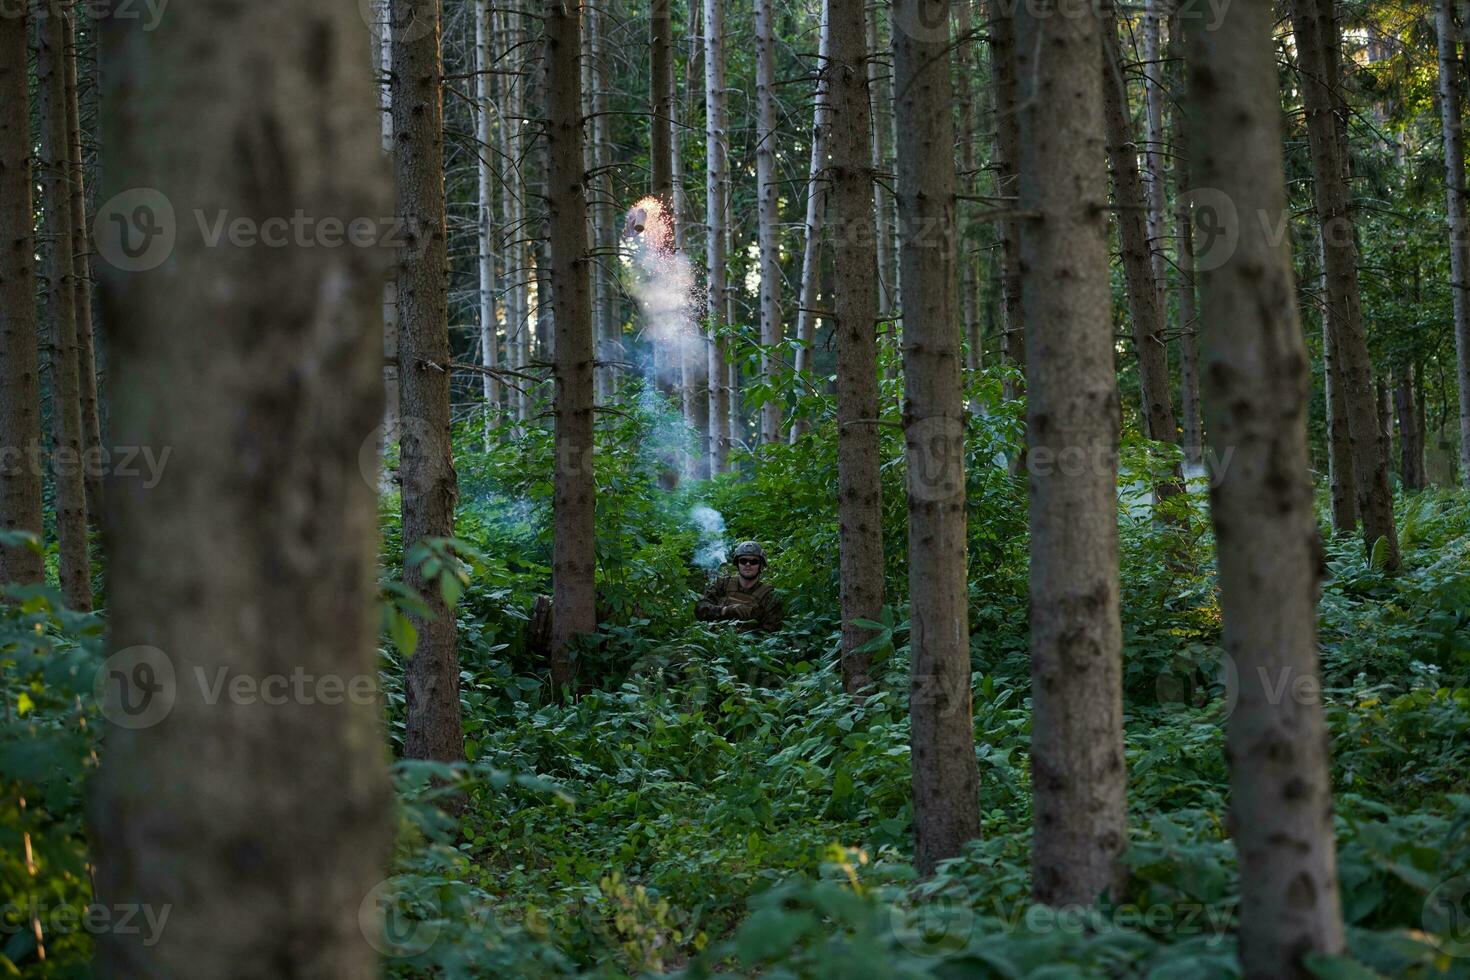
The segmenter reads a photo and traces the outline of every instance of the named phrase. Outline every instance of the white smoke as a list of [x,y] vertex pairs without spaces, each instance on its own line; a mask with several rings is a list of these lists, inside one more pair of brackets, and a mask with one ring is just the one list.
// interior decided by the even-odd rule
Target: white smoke
[[698,531],[699,536],[694,555],[694,563],[711,575],[727,562],[728,548],[725,538],[726,524],[721,513],[707,506],[700,504],[693,507],[690,512],[690,519]]
[[676,370],[684,357],[707,357],[704,338],[697,322],[704,306],[694,269],[687,255],[675,249],[672,219],[659,198],[647,197],[636,203],[629,213],[624,228],[624,237],[632,244],[628,253],[630,277],[628,290],[640,307],[644,333],[654,347],[664,352],[672,368]]

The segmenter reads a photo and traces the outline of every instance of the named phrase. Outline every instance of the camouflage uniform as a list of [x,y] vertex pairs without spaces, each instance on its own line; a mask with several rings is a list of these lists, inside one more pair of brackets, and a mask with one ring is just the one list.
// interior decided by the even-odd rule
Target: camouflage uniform
[[741,630],[771,632],[781,628],[784,615],[783,604],[772,586],[758,580],[748,591],[738,575],[715,579],[696,606],[696,617],[703,621],[722,621],[737,622]]

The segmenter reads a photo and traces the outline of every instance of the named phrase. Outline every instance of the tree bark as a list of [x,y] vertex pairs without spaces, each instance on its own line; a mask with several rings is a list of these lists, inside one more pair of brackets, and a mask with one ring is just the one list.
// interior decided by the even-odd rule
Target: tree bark
[[44,259],[43,308],[51,339],[52,459],[61,590],[69,607],[90,612],[92,604],[83,449],[84,445],[75,305],[77,288],[73,255],[71,182],[65,58],[71,32],[70,13],[63,5],[40,5],[32,15],[36,45],[37,113],[40,123],[38,166],[42,209],[41,239]]
[[[696,449],[686,457],[686,476],[695,479],[706,479],[710,474],[710,457],[707,444],[709,425],[709,357],[707,339],[695,313],[691,314],[688,335],[680,339],[677,346],[681,362],[681,381],[685,422],[697,437]],[[676,99],[675,131],[673,158],[676,249],[687,256],[689,244],[687,231],[692,215],[689,207],[682,153],[684,120],[689,114],[689,101],[695,85],[695,73],[702,41],[701,32],[702,7],[696,4],[691,6],[688,45],[683,88]]]
[[494,210],[495,206],[491,115],[495,108],[492,98],[494,59],[491,44],[491,0],[474,0],[476,72],[476,145],[478,188],[478,299],[481,364],[487,371],[482,377],[482,396],[484,400],[484,440],[488,450],[492,440],[491,430],[499,411],[500,395],[498,376],[494,373],[498,368],[497,282]]
[[[1002,210],[1010,212],[1000,220],[1001,279],[1003,304],[1002,354],[1010,364],[1023,370],[1026,362],[1024,321],[1020,272],[1020,230],[1016,216],[1018,187],[1017,163],[1019,158],[1019,109],[1016,68],[1016,26],[1011,3],[1007,0],[988,0],[991,53],[995,82],[995,124],[994,161],[997,195],[1009,201],[1001,201]],[[1025,394],[1023,387],[1008,381],[1005,386],[1005,397],[1013,399]]]
[[144,34],[126,17],[99,20],[106,88],[103,129],[109,140],[101,200],[130,188],[151,187],[178,212],[178,241],[166,263],[147,271],[123,271],[99,262],[101,318],[110,340],[110,427],[120,445],[171,447],[174,456],[155,487],[117,476],[106,489],[111,594],[107,718],[106,751],[89,809],[100,900],[110,907],[169,909],[167,930],[150,946],[135,929],[110,929],[98,934],[95,973],[112,978],[195,977],[377,978],[382,966],[359,917],[376,909],[390,848],[390,800],[377,680],[376,502],[373,473],[361,473],[358,453],[382,418],[381,286],[387,255],[358,247],[208,247],[193,230],[193,210],[251,220],[383,216],[391,206],[364,45],[366,28],[354,5],[202,0],[171,10],[166,29]]
[[[976,192],[975,116],[976,112],[974,81],[978,70],[972,11],[973,0],[962,0],[952,6],[956,18],[955,75],[961,88],[956,92],[957,134],[957,189],[962,196],[973,197]],[[979,279],[971,222],[965,219],[962,208],[957,214],[960,307],[965,348],[965,369],[978,372],[982,365],[982,327],[980,318]],[[972,414],[980,415],[981,407],[978,402],[966,406]]]
[[832,107],[831,161],[834,287],[834,323],[837,339],[838,489],[843,685],[848,694],[859,694],[870,685],[871,654],[857,651],[873,637],[873,630],[856,625],[856,620],[878,621],[884,600],[878,393],[876,244],[870,232],[873,226],[873,192],[864,0],[827,0],[829,90]]
[[1467,217],[1467,196],[1463,131],[1463,114],[1452,4],[1453,0],[1438,0],[1436,7],[1436,27],[1438,42],[1440,104],[1446,174],[1447,212],[1457,366],[1460,476],[1464,486],[1470,487],[1470,293],[1470,221]]
[[[80,117],[77,60],[77,25],[72,23],[66,33],[65,58],[66,108],[70,222],[72,241],[73,283],[82,445],[87,457],[94,460],[102,458],[98,378],[97,380],[90,259],[90,240],[87,217],[85,168]],[[88,466],[83,474],[89,523],[100,524],[102,509],[102,467]],[[73,8],[72,20],[81,17],[82,4]]]
[[[671,0],[650,0],[650,135],[649,142],[650,164],[650,194],[662,202],[675,228],[681,217],[673,211],[673,119],[675,99],[675,79],[672,50],[672,23]],[[678,397],[680,366],[676,341],[655,341],[652,350],[656,384],[667,397]]]
[[[1146,0],[1142,22],[1144,95],[1142,166],[1141,173],[1147,208],[1146,213],[1147,240],[1152,273],[1163,320],[1168,320],[1165,293],[1167,279],[1165,257],[1163,249],[1165,196],[1164,189],[1164,106],[1162,29],[1167,9],[1174,0]],[[1116,49],[1117,31],[1109,35]]]
[[1416,400],[1414,373],[1412,367],[1401,367],[1395,373],[1395,402],[1399,423],[1400,445],[1400,475],[1404,488],[1410,490],[1421,490],[1425,487],[1423,445],[1421,430],[1420,408]]
[[[1331,519],[1335,536],[1351,536],[1357,528],[1358,516],[1353,467],[1352,444],[1348,430],[1348,415],[1346,399],[1346,383],[1331,321],[1332,307],[1326,300],[1328,286],[1325,261],[1321,261],[1320,285],[1323,344],[1324,400],[1329,471],[1329,490]],[[1319,260],[1323,255],[1323,244],[1319,235],[1318,244]]]
[[1177,14],[1170,19],[1169,46],[1172,96],[1170,101],[1169,124],[1172,136],[1170,150],[1174,157],[1175,193],[1176,279],[1180,340],[1180,421],[1184,462],[1191,467],[1203,464],[1203,435],[1201,421],[1198,346],[1198,321],[1192,215],[1188,195],[1192,182],[1183,106],[1185,83],[1183,28]]
[[[812,385],[811,366],[815,345],[821,275],[822,240],[831,180],[827,161],[831,131],[830,86],[831,67],[828,16],[824,2],[819,37],[816,79],[814,89],[811,149],[804,230],[803,260],[797,318],[797,348],[795,356],[795,370],[807,386]],[[809,428],[809,419],[798,413],[790,428],[790,440],[793,445]]]
[[[760,339],[765,349],[760,357],[763,380],[772,381],[779,373],[782,361],[777,350],[783,339],[780,298],[781,292],[780,237],[778,205],[779,189],[775,167],[776,133],[774,18],[773,0],[755,0],[756,77],[756,160],[758,245],[760,260]],[[764,445],[781,439],[782,404],[779,399],[772,397],[761,406],[761,440]]]
[[1272,11],[1265,4],[1236,4],[1209,30],[1190,25],[1190,67],[1195,169],[1202,186],[1220,189],[1237,208],[1239,238],[1227,261],[1206,263],[1203,278],[1205,408],[1211,446],[1236,455],[1211,490],[1211,510],[1217,538],[1225,648],[1240,692],[1226,735],[1231,774],[1230,832],[1238,848],[1241,878],[1240,958],[1247,978],[1311,977],[1303,956],[1309,953],[1340,954],[1345,946],[1337,883],[1328,746],[1320,696],[1280,696],[1278,684],[1289,683],[1291,691],[1319,690],[1315,633],[1320,549],[1313,507],[1306,432],[1310,363],[1300,335],[1288,243],[1271,240],[1268,230],[1287,220]]
[[553,579],[552,682],[560,690],[573,683],[575,668],[570,645],[576,638],[595,632],[595,549],[593,449],[593,339],[591,318],[586,194],[582,164],[583,134],[581,82],[577,61],[581,48],[579,10],[558,0],[548,0],[544,5],[547,114],[548,205],[550,226],[551,289],[554,312],[555,445]]
[[974,752],[968,628],[964,443],[965,410],[962,402],[960,337],[957,320],[953,95],[949,59],[948,0],[896,0],[893,10],[897,128],[906,135],[897,148],[897,189],[901,274],[905,294],[903,314],[904,418],[908,482],[909,573],[911,604],[911,758],[914,802],[915,864],[921,874],[931,874],[939,860],[958,855],[966,842],[979,836],[978,774]]
[[[15,16],[0,17],[0,104],[9,108],[0,112],[0,453],[5,454],[0,470],[0,531],[30,531],[39,541],[43,533],[39,364],[35,307],[35,243],[30,136],[28,114],[29,99],[26,7],[22,6]],[[44,578],[43,556],[30,548],[0,546],[0,583],[36,584]]]
[[870,130],[872,166],[875,172],[874,187],[874,208],[878,285],[878,317],[890,323],[896,312],[898,276],[895,234],[894,206],[891,181],[889,144],[892,131],[892,105],[891,66],[882,63],[885,51],[879,44],[878,4],[870,4],[866,11],[867,82],[872,123]]
[[392,100],[395,146],[394,159],[399,215],[407,240],[398,257],[398,336],[401,425],[400,460],[404,583],[419,592],[429,609],[428,617],[414,617],[419,643],[405,666],[406,708],[405,754],[408,758],[459,761],[465,756],[460,711],[456,621],[436,582],[425,582],[419,564],[408,559],[417,545],[453,536],[457,485],[451,442],[447,240],[443,168],[442,61],[440,45],[440,0],[393,0]]
[[[401,427],[399,396],[397,333],[397,284],[395,271],[385,276],[382,299],[383,382],[385,391],[383,429],[385,444],[395,438]],[[392,103],[392,0],[373,0],[374,18],[372,43],[373,67],[378,86],[382,151],[391,157],[394,149]]]
[[587,63],[584,77],[590,83],[584,95],[591,109],[592,135],[588,184],[592,216],[594,254],[593,273],[594,326],[599,366],[595,369],[598,399],[606,403],[615,395],[621,372],[622,352],[616,288],[617,245],[616,208],[609,169],[614,156],[610,133],[610,97],[603,24],[606,12],[595,4],[583,7]]
[[1400,566],[1387,459],[1379,443],[1371,364],[1363,326],[1357,266],[1357,249],[1346,178],[1345,143],[1335,111],[1334,92],[1340,84],[1336,67],[1338,37],[1330,0],[1291,0],[1291,12],[1304,98],[1314,181],[1314,199],[1322,234],[1331,327],[1342,373],[1358,509],[1362,519],[1365,544],[1370,553],[1380,539],[1385,540],[1385,567],[1392,572]]
[[706,309],[711,342],[708,349],[709,405],[708,448],[711,474],[719,474],[728,471],[731,434],[731,390],[726,339],[720,331],[729,322],[725,313],[728,301],[726,239],[729,186],[726,73],[724,42],[724,8],[722,0],[704,0],[706,144]]
[[[1116,13],[1112,0],[1103,0],[1103,55],[1102,80],[1105,128],[1117,214],[1117,221],[1139,374],[1146,434],[1153,440],[1170,443],[1178,442],[1177,424],[1172,407],[1167,349],[1164,337],[1165,318],[1153,265],[1145,184],[1138,169],[1137,149],[1129,112],[1126,86],[1117,39]],[[1161,498],[1182,490],[1176,473],[1172,486],[1167,482],[1156,488]]]
[[1030,605],[1033,713],[1031,755],[1034,792],[1033,893],[1038,901],[1057,906],[1086,905],[1122,886],[1120,856],[1127,842],[1121,691],[1121,642],[1116,484],[1120,415],[1111,324],[1103,106],[1103,33],[1112,20],[1063,10],[1058,0],[1023,6],[1016,15],[1020,118],[1020,209],[1035,218],[1022,225],[1021,266],[1027,341],[1027,411],[1031,528]]

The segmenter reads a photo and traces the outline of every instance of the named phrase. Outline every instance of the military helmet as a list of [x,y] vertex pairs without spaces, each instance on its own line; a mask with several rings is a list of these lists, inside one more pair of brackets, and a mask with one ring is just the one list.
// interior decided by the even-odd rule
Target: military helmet
[[759,558],[763,567],[767,562],[766,556],[758,542],[752,540],[742,542],[735,547],[732,556],[732,560],[737,561],[740,557],[751,556]]

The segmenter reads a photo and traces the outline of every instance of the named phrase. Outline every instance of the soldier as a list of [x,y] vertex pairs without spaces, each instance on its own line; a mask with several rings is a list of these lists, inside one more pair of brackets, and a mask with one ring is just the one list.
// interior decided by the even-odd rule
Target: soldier
[[739,544],[733,552],[738,575],[716,579],[696,606],[696,616],[698,620],[738,622],[741,631],[773,632],[781,627],[784,615],[783,604],[773,588],[759,580],[767,561],[758,542],[747,541]]

